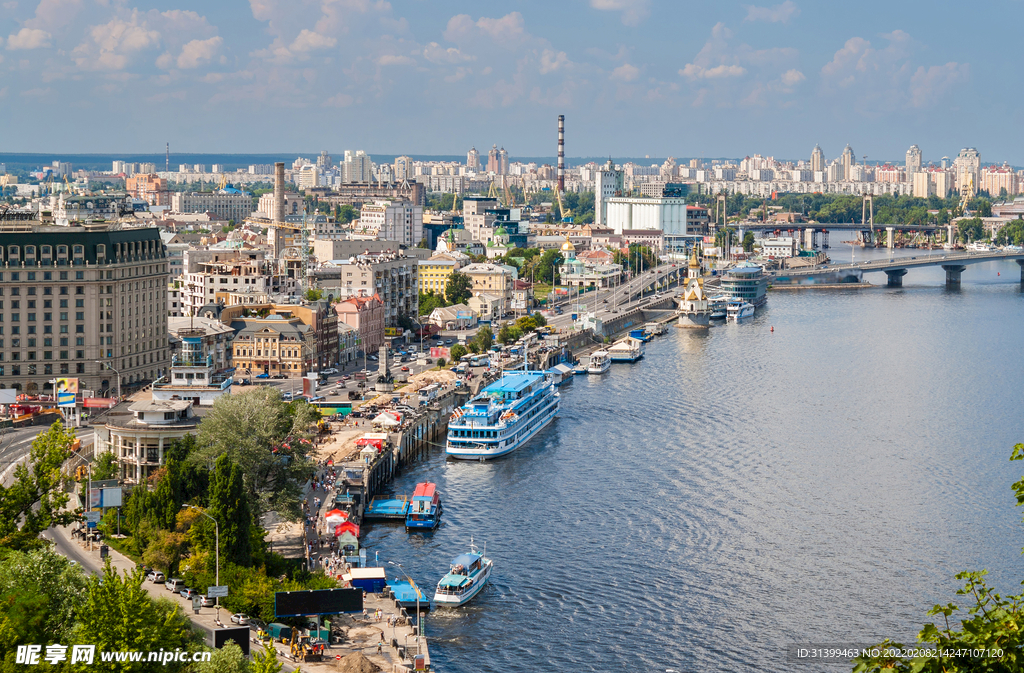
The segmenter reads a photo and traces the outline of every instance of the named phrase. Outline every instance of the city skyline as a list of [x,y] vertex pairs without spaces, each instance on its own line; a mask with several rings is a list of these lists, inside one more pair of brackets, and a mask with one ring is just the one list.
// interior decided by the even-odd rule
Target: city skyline
[[[181,152],[282,153],[286,147],[363,147],[374,154],[445,155],[503,145],[513,157],[554,157],[557,114],[566,114],[566,156],[741,157],[757,153],[792,159],[806,158],[817,143],[832,160],[850,143],[863,158],[897,161],[912,143],[921,146],[925,165],[973,146],[993,161],[1024,165],[1024,153],[1014,149],[1021,113],[1003,82],[1013,78],[1012,64],[987,57],[982,46],[1010,38],[1012,24],[970,14],[948,22],[931,15],[922,2],[823,8],[792,0],[756,5],[734,2],[703,6],[641,0],[582,0],[550,6],[539,3],[398,3],[324,0],[295,6],[270,0],[205,4],[189,2],[94,6],[75,0],[16,1],[0,7],[0,102],[12,126],[23,130],[8,139],[7,152],[158,153],[168,141]],[[1006,124],[979,124],[981,112]]]

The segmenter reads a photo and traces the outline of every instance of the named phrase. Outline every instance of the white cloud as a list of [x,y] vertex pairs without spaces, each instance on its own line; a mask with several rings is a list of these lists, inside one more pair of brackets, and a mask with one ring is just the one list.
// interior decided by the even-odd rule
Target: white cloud
[[339,93],[325,100],[322,105],[325,107],[341,108],[351,106],[354,102],[354,98],[350,95],[342,93]]
[[303,29],[291,44],[289,49],[294,52],[307,52],[334,47],[337,41],[334,37],[327,36],[307,29]]
[[551,49],[544,49],[541,55],[540,68],[540,74],[549,74],[573,65],[564,51],[555,51]]
[[416,61],[412,58],[407,56],[401,55],[386,54],[381,56],[377,59],[377,64],[381,66],[404,65],[416,65]]
[[451,42],[460,43],[473,38],[482,38],[504,42],[515,42],[528,36],[525,30],[525,23],[522,15],[518,12],[512,12],[499,18],[482,17],[475,22],[470,15],[463,14],[454,16],[449,20],[444,35],[445,39]]
[[23,91],[19,94],[24,97],[36,98],[43,97],[53,92],[53,89],[46,87],[48,88],[35,88]]
[[799,15],[800,11],[796,4],[790,0],[786,0],[782,3],[772,7],[761,7],[750,5],[746,6],[748,12],[745,21],[758,21],[787,23],[792,18]]
[[910,103],[917,108],[928,107],[938,102],[956,86],[969,80],[970,70],[969,65],[950,62],[941,66],[932,66],[926,69],[921,65],[911,78],[910,89]]
[[788,87],[792,87],[806,79],[805,75],[797,69],[791,69],[782,74],[781,80],[784,85]]
[[145,19],[140,17],[137,11],[133,11],[129,22],[116,17],[107,23],[90,27],[88,35],[92,39],[84,42],[74,49],[75,61],[79,68],[87,70],[121,70],[127,67],[136,53],[159,46],[162,37],[158,31],[150,29]]
[[632,81],[638,77],[640,73],[640,69],[628,63],[626,63],[613,70],[610,76],[611,79],[626,82]]
[[205,40],[192,40],[184,45],[181,52],[176,61],[178,69],[193,69],[211,61],[216,55],[224,40],[219,35]]
[[603,11],[622,11],[621,21],[624,25],[633,26],[637,25],[645,18],[649,15],[649,0],[590,0],[590,4],[592,8]]
[[7,50],[29,50],[46,47],[49,47],[52,36],[49,32],[39,29],[28,28],[26,27],[21,29],[18,33],[9,35],[7,39]]
[[468,61],[475,60],[474,56],[462,53],[459,49],[452,47],[447,49],[441,46],[436,42],[429,42],[423,50],[423,56],[428,61],[437,64],[453,64]]

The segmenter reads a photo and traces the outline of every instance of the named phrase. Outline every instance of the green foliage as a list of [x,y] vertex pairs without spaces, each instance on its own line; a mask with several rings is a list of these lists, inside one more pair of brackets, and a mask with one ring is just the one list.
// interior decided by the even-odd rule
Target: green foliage
[[315,288],[310,288],[305,291],[304,298],[308,301],[313,302],[321,300],[324,296],[323,291],[319,289]]
[[41,532],[55,525],[67,525],[79,518],[75,513],[63,511],[69,497],[63,490],[62,465],[72,454],[72,446],[75,439],[73,430],[66,430],[58,420],[46,431],[39,434],[33,442],[28,461],[19,465],[14,472],[14,483],[9,487],[0,486],[0,546],[16,549],[28,549],[42,544],[38,537]]
[[438,367],[443,369],[446,366],[447,362],[444,358],[439,358],[438,357],[437,362]]
[[336,208],[336,220],[343,224],[347,224],[351,222],[359,216],[359,211],[351,205],[346,204]]
[[453,362],[460,360],[463,356],[467,355],[468,351],[466,347],[460,344],[456,344],[451,348],[450,352],[451,358]]
[[1024,245],[1024,219],[1018,218],[1005,225],[999,230],[994,239],[994,242],[999,245],[1015,245],[1019,246]]
[[753,232],[748,231],[744,235],[742,240],[742,244],[744,252],[748,253],[752,252],[754,247],[755,239]]
[[479,328],[473,340],[478,349],[473,352],[486,351],[492,346],[494,337],[491,327],[484,325]]
[[150,539],[142,556],[143,562],[148,566],[162,570],[168,578],[178,575],[179,564],[187,549],[187,539],[184,534],[167,530],[150,530],[149,535]]
[[522,332],[518,327],[508,324],[504,324],[499,330],[497,337],[498,341],[504,345],[508,345],[514,343],[522,336]]
[[111,451],[105,451],[96,462],[92,469],[92,480],[96,481],[112,479],[117,478],[119,466],[115,454]]
[[976,198],[970,205],[970,209],[974,211],[979,217],[991,217],[992,215],[991,201],[986,198]]
[[27,551],[0,550],[0,662],[0,670],[16,670],[14,660],[18,645],[68,642],[75,624],[75,616],[86,595],[87,579],[81,568],[70,564],[68,560],[48,547]]
[[532,277],[540,282],[552,282],[557,285],[560,279],[560,274],[557,273],[557,267],[563,262],[563,257],[560,251],[556,249],[548,249],[538,256],[530,267]]
[[[959,672],[998,673],[1024,670],[1024,594],[1003,597],[987,585],[984,578],[988,571],[975,571],[956,574],[957,579],[965,582],[963,588],[957,590],[957,595],[964,596],[971,604],[966,615],[958,615],[960,607],[954,604],[936,605],[926,613],[930,616],[942,616],[942,624],[926,623],[917,636],[920,646],[938,651],[934,656],[896,657],[886,651],[901,650],[903,645],[887,639],[877,646],[879,656],[860,656],[855,659],[854,673],[945,673]],[[1024,478],[1011,485],[1019,507],[1024,504]],[[1015,461],[1024,459],[1024,444],[1016,444],[1009,460]],[[989,650],[988,656],[974,657],[962,653],[966,650]]]
[[260,386],[240,394],[224,396],[217,399],[200,427],[198,439],[199,450],[190,457],[197,464],[209,464],[222,454],[228,454],[241,470],[246,494],[253,519],[258,521],[264,512],[275,509],[284,515],[297,518],[300,514],[301,485],[312,471],[310,456],[313,447],[310,441],[319,413],[309,404],[289,405],[282,401],[280,392],[273,388]]
[[271,645],[264,645],[264,649],[253,653],[250,668],[251,673],[278,673],[283,669],[283,664],[278,661],[276,648]]
[[[181,649],[191,651],[198,649],[200,640],[198,634],[192,631],[190,622],[177,605],[165,599],[154,601],[143,587],[143,576],[141,567],[126,575],[119,574],[107,561],[101,576],[89,577],[84,601],[78,613],[78,624],[73,637],[74,642],[95,644],[97,651],[152,651]],[[97,657],[95,663],[81,670],[120,672],[144,672],[151,669],[152,664],[145,662],[100,662]],[[181,662],[170,662],[160,670],[185,671],[189,665]]]
[[249,663],[241,649],[236,643],[230,641],[223,647],[212,651],[211,659],[197,664],[196,673],[250,673]]
[[242,566],[251,565],[250,530],[252,518],[244,488],[240,467],[225,453],[220,455],[216,460],[210,486],[208,514],[220,524],[221,557]]
[[450,193],[443,193],[434,198],[429,199],[428,204],[428,208],[438,211],[452,211],[453,199],[455,203],[455,210],[462,210],[463,200],[455,195]]
[[443,296],[435,294],[433,289],[425,293],[421,291],[419,294],[419,313],[424,316],[428,316],[437,308],[448,305]]
[[458,271],[453,271],[449,276],[445,286],[445,299],[450,305],[454,304],[465,303],[472,295],[472,281],[469,276]]
[[982,220],[978,216],[973,218],[963,219],[957,223],[957,227],[961,240],[966,241],[976,241],[984,237],[985,231]]
[[544,327],[548,325],[546,318],[540,312],[536,312],[531,316],[535,322],[538,327]]
[[654,250],[648,247],[637,244],[630,244],[626,255],[621,251],[615,251],[613,258],[613,262],[621,265],[624,269],[636,273],[642,270],[647,270],[655,267],[658,263],[657,256]]
[[535,320],[532,316],[524,316],[516,320],[515,326],[519,329],[521,333],[526,333],[535,331],[538,327],[538,326]]

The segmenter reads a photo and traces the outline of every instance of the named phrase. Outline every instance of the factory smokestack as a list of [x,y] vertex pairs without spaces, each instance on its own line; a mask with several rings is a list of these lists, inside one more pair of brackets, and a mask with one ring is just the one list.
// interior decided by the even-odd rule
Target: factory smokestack
[[275,162],[274,200],[273,221],[276,223],[283,223],[285,219],[285,205],[284,182],[284,162]]
[[564,192],[564,174],[565,170],[564,159],[564,115],[558,115],[558,155],[557,172],[558,192]]

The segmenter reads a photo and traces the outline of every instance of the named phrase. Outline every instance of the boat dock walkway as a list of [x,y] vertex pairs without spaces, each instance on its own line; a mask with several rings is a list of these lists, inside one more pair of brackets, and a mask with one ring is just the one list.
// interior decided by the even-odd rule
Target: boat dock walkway
[[379,496],[373,498],[364,513],[363,519],[367,521],[382,520],[395,520],[404,519],[408,512],[410,503],[409,502],[408,496]]

